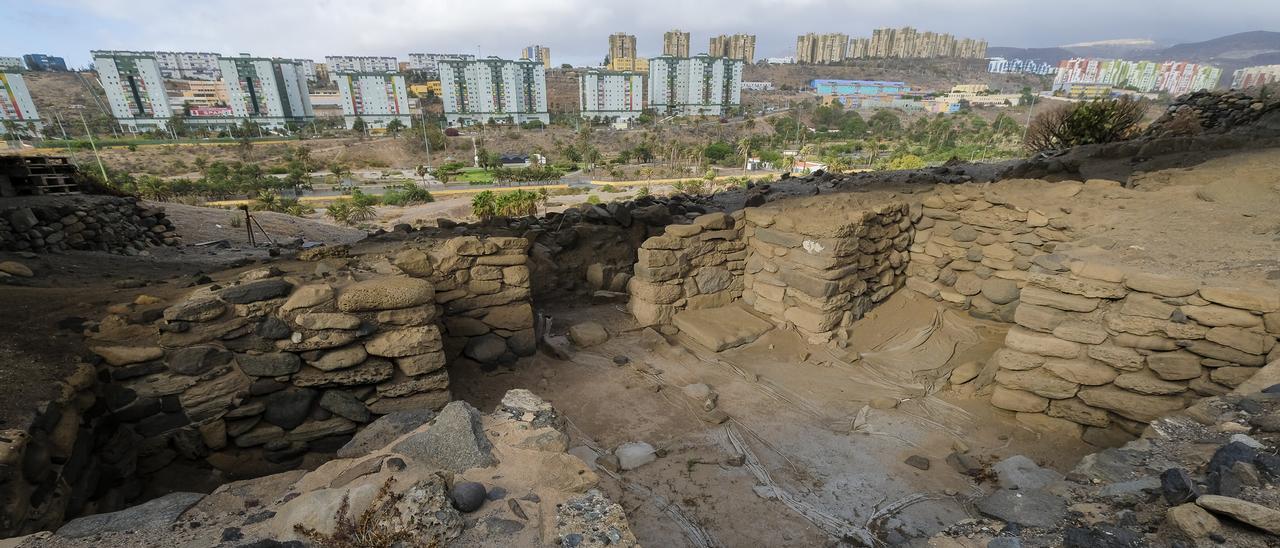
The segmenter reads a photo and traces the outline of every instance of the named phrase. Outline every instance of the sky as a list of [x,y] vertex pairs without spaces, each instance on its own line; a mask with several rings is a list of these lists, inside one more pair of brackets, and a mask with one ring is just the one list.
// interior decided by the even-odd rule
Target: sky
[[796,35],[808,32],[837,32],[868,37],[872,28],[906,26],[987,40],[991,46],[1044,47],[1098,40],[1142,38],[1170,44],[1203,40],[1250,30],[1280,30],[1280,0],[638,0],[83,0],[0,0],[0,57],[36,52],[63,56],[73,66],[87,66],[91,49],[197,51],[322,60],[325,55],[385,55],[406,59],[410,52],[471,53],[517,59],[522,48],[536,43],[550,48],[553,64],[598,65],[607,52],[607,35],[618,31],[636,35],[641,56],[661,54],[663,32],[675,28],[691,32],[692,53],[704,52],[711,35],[745,33],[757,35],[757,58],[793,55]]

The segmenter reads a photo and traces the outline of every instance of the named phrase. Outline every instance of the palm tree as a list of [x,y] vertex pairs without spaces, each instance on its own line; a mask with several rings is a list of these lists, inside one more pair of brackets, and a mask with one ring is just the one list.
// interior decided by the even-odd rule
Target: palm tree
[[751,146],[750,140],[744,137],[738,141],[738,154],[743,157],[744,166],[744,170],[748,169],[749,165]]

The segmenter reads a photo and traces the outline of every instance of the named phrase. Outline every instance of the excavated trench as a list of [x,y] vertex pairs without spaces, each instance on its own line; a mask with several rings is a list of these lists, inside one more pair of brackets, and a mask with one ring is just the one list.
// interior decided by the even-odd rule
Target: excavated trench
[[[1157,269],[1101,250],[1065,204],[1127,193],[1111,182],[954,187],[926,193],[872,192],[788,201],[733,212],[693,215],[664,228],[577,226],[550,235],[421,237],[388,239],[239,273],[174,300],[116,307],[87,336],[97,359],[66,380],[67,392],[26,432],[7,436],[4,457],[23,469],[8,485],[6,535],[55,527],[67,517],[114,510],[172,489],[206,491],[230,480],[317,466],[330,459],[367,423],[391,412],[440,407],[455,397],[489,409],[511,388],[528,388],[554,404],[569,422],[570,452],[602,476],[607,494],[623,504],[641,541],[663,545],[820,544],[836,538],[867,545],[906,543],[978,514],[970,503],[992,463],[989,455],[1024,455],[1064,473],[1087,453],[1131,441],[1153,420],[1241,384],[1278,355],[1280,297],[1270,288]],[[619,471],[613,452],[631,441],[649,443],[661,458],[643,467]]]

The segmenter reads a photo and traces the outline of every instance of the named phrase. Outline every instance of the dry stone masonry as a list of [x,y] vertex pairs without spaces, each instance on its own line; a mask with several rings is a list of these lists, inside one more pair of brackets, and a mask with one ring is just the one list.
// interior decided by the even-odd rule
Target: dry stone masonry
[[179,460],[202,461],[230,477],[252,477],[297,467],[309,453],[334,453],[367,424],[390,413],[438,410],[451,400],[446,363],[487,367],[535,352],[526,238],[466,237],[419,241],[387,253],[348,257],[346,248],[308,254],[316,263],[298,263],[288,274],[272,266],[242,273],[234,283],[205,285],[171,303],[145,294],[132,303],[115,305],[85,333],[94,359],[64,381],[63,397],[52,403],[30,426],[0,433],[0,498],[6,505],[0,528],[6,535],[47,528],[75,515],[116,510],[139,495],[140,480]]
[[[1020,289],[1027,279],[1027,272],[1038,258],[1054,251],[1058,243],[1071,240],[1070,230],[1061,211],[1047,211],[1015,205],[997,193],[962,187],[959,191],[943,190],[924,198],[920,205],[914,242],[911,248],[907,287],[925,295],[966,308],[976,317],[1011,322],[1019,301]],[[1078,183],[1063,183],[1052,191],[1068,195],[1083,187]]]
[[839,206],[827,209],[815,203],[784,209],[768,207],[746,209],[748,254],[746,267],[744,301],[780,325],[792,325],[811,342],[848,341],[849,327],[876,304],[886,299],[904,283],[913,230],[907,204],[901,201],[893,201],[872,207],[847,209]]
[[1136,435],[1152,420],[1183,408],[1202,397],[1225,394],[1253,376],[1263,364],[1280,359],[1276,339],[1280,334],[1280,292],[1268,287],[1230,287],[1118,268],[1096,262],[1062,261],[1051,254],[1031,269],[1004,346],[991,357],[997,369],[992,404],[1017,413],[1020,419],[1075,430],[1087,439],[1114,439],[1125,434]]
[[648,326],[670,324],[675,313],[680,310],[722,307],[740,298],[743,290],[743,270],[747,253],[742,236],[741,214],[710,213],[695,218],[693,224],[667,225],[664,234],[645,240],[638,251],[633,277],[628,284],[630,310],[640,324]]
[[171,246],[182,243],[171,220],[166,217],[162,207],[149,206],[132,197],[78,196],[74,198],[59,197],[37,198],[24,198],[22,205],[0,208],[0,250],[41,252],[73,250],[106,251],[119,254],[136,255],[150,246]]

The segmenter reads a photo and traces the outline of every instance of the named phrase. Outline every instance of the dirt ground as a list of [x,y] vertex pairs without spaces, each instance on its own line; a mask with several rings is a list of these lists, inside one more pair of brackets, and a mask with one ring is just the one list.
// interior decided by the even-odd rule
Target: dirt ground
[[[606,305],[583,308],[554,304],[541,311],[553,315],[553,333],[582,320],[600,321],[615,336],[607,343],[578,352],[567,362],[541,355],[493,373],[455,368],[451,373],[455,395],[483,409],[493,407],[507,388],[529,387],[555,405],[572,422],[572,445],[609,449],[629,441],[647,441],[667,453],[655,463],[605,480],[610,496],[622,502],[643,545],[660,546],[826,545],[830,538],[867,533],[896,545],[925,538],[945,525],[972,516],[966,498],[979,493],[976,484],[947,465],[944,459],[959,445],[988,462],[1020,453],[1062,470],[1092,450],[1077,440],[1065,441],[1038,434],[981,401],[949,389],[938,378],[965,361],[985,359],[998,345],[1005,328],[937,308],[935,304],[902,291],[857,325],[854,349],[863,353],[863,360],[848,364],[821,347],[807,346],[795,332],[775,330],[746,346],[716,354],[696,346],[663,346],[652,352],[642,350],[640,331],[622,309]],[[706,382],[719,394],[717,406],[732,418],[723,424],[708,424],[699,405],[682,394],[683,385]],[[869,400],[885,396],[903,399],[896,409],[872,409]],[[914,469],[902,461],[915,454],[931,460],[929,470]],[[746,457],[743,467],[725,463],[739,453]],[[627,356],[629,365],[615,365],[616,356]]]

